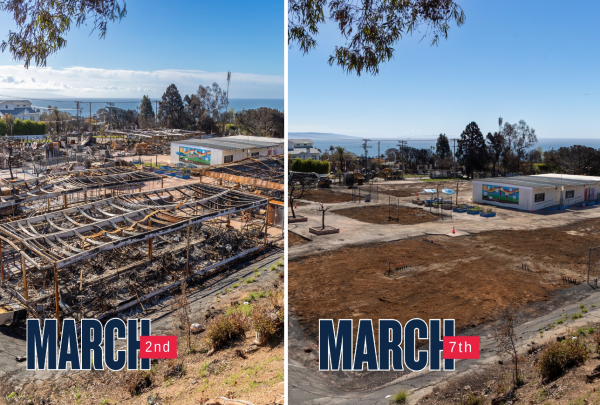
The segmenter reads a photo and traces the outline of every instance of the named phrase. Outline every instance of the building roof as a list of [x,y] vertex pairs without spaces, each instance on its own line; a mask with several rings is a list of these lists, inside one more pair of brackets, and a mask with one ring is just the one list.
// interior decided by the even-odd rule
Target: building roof
[[290,143],[298,144],[305,143],[312,143],[314,142],[310,139],[290,139],[289,142]]
[[568,187],[577,186],[582,186],[596,184],[600,181],[593,178],[585,176],[576,176],[572,175],[568,178],[552,177],[537,175],[533,176],[520,176],[501,178],[493,178],[479,179],[473,180],[479,182],[494,182],[512,185],[539,188],[552,188],[564,186]]
[[14,116],[20,115],[26,112],[29,112],[29,114],[40,114],[32,108],[16,108],[9,110],[0,108],[0,113],[9,114],[13,115]]
[[322,153],[318,150],[320,149],[312,148],[301,148],[299,149],[294,149],[289,151],[289,154],[293,155],[304,154],[318,154]]
[[199,139],[194,139],[171,142],[171,144],[197,146],[213,149],[217,149],[231,151],[245,149],[250,149],[279,147],[281,143],[266,142],[241,139],[229,139],[232,137],[223,137],[221,138]]

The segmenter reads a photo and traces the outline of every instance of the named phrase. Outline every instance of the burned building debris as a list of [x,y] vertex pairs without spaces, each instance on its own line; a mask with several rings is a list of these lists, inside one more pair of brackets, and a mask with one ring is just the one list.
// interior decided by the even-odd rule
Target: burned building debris
[[[49,212],[37,211],[35,216],[23,217],[0,224],[0,264],[1,290],[0,305],[19,304],[26,309],[30,317],[105,318],[139,305],[178,286],[180,280],[208,275],[230,263],[262,249],[267,243],[268,197],[205,183],[188,183],[184,185],[124,194],[114,190],[107,196],[97,194],[77,204]],[[117,176],[134,176],[127,173],[111,173],[104,176],[91,176],[73,176],[87,186]],[[35,186],[41,191],[42,184],[64,188],[66,180],[44,179]],[[29,199],[37,197],[37,193],[27,193]],[[35,199],[18,205],[34,204]],[[139,171],[136,175],[149,174]],[[82,186],[75,182],[74,188]]]

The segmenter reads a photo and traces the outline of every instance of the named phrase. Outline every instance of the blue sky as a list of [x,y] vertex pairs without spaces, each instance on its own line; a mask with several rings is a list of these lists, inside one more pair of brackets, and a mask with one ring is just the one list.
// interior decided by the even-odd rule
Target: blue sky
[[[163,1],[157,0],[127,0],[127,16],[119,23],[110,24],[105,39],[99,40],[96,31],[90,35],[91,26],[74,27],[67,37],[67,46],[47,60],[47,69],[31,67],[28,71],[6,51],[0,54],[0,92],[28,96],[44,95],[92,97],[135,97],[150,93],[151,97],[160,96],[170,83],[175,83],[183,94],[191,92],[200,84],[209,85],[215,80],[222,86],[226,84],[226,71],[232,71],[230,98],[284,98],[284,2],[276,0],[249,1],[241,0],[224,1],[192,0]],[[6,39],[8,31],[16,29],[9,14],[0,11],[0,38]]]
[[466,23],[460,28],[452,27],[447,40],[441,40],[439,46],[430,47],[427,38],[419,43],[420,36],[406,37],[396,45],[395,59],[381,66],[379,76],[364,75],[360,77],[345,74],[339,67],[327,65],[327,59],[340,40],[331,24],[325,27],[317,38],[319,47],[304,57],[295,46],[289,50],[289,132],[320,132],[373,137],[389,137],[397,139],[431,139],[432,135],[443,133],[457,137],[469,122],[476,121],[484,133],[497,130],[498,116],[511,123],[523,119],[536,130],[539,138],[590,138],[600,136],[600,54],[598,50],[600,35],[596,22],[600,9],[600,2],[591,0],[578,1],[576,8],[555,0],[502,1],[458,0],[466,15]]

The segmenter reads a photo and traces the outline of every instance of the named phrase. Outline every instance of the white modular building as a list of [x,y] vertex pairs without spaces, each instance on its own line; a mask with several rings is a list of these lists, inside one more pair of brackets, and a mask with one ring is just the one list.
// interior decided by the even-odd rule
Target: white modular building
[[233,162],[247,157],[270,156],[278,155],[284,153],[284,140],[279,138],[271,138],[252,136],[237,135],[228,137],[218,137],[207,139],[193,139],[171,142],[170,161],[173,164],[181,163],[192,164],[198,167],[210,165],[216,165]]
[[476,203],[484,203],[509,208],[514,208],[527,211],[549,210],[556,209],[564,209],[570,206],[589,204],[594,204],[599,201],[600,183],[600,177],[552,174],[546,175],[523,176],[500,178],[489,178],[473,180],[472,200]]

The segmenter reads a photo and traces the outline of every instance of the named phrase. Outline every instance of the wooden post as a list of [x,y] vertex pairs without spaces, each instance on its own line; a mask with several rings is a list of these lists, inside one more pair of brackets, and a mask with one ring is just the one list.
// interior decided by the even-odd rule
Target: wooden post
[[57,322],[57,338],[61,337],[60,336],[60,308],[59,304],[58,283],[57,270],[56,261],[54,264],[54,276],[55,298],[55,306]]
[[83,270],[83,266],[81,266],[80,275],[80,292],[82,289],[82,282]]
[[148,256],[150,261],[152,261],[152,244],[153,238],[149,238],[148,241]]
[[87,204],[87,189],[84,189],[84,203]]
[[139,192],[143,191],[142,190],[142,183],[140,183],[139,186]]
[[50,209],[50,198],[47,198],[47,210],[49,213]]
[[189,275],[189,265],[190,245],[190,220],[188,220],[187,231],[187,253],[186,272],[186,280],[188,279]]
[[268,226],[268,218],[269,206],[269,202],[267,202],[265,214],[265,229],[264,244],[266,247],[267,243],[267,238],[268,232],[267,234]]
[[2,252],[2,248],[1,239],[0,242],[0,263],[1,281],[3,282],[5,278],[3,262]]
[[63,194],[64,208],[65,210],[67,207],[67,198],[66,193],[64,196]]
[[162,176],[161,177],[161,190],[163,187],[163,180],[164,180]]
[[29,300],[28,295],[28,288],[27,281],[26,266],[25,259],[22,253],[21,254],[21,266],[23,278],[24,292],[24,296],[27,301]]

